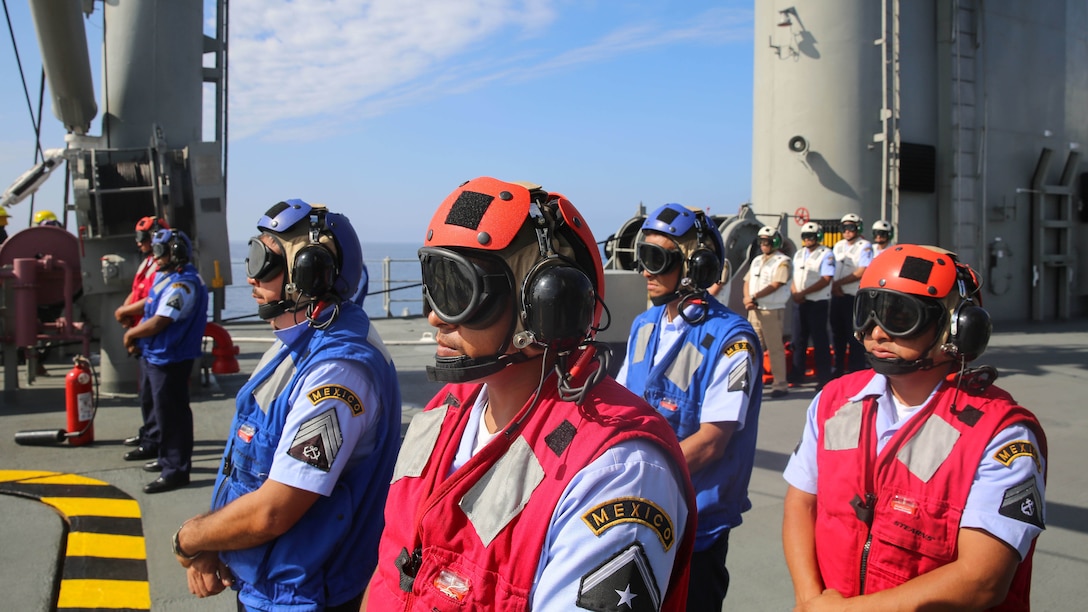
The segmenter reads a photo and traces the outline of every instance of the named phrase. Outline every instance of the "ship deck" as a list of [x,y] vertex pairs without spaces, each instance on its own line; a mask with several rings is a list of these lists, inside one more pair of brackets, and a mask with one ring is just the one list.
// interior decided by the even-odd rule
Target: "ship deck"
[[[273,337],[269,328],[259,322],[227,325],[239,349],[240,374],[201,377],[192,400],[196,441],[191,485],[181,490],[157,495],[144,495],[141,487],[155,476],[141,470],[142,462],[124,462],[122,440],[135,432],[141,420],[134,393],[100,397],[93,445],[19,446],[12,440],[16,431],[64,428],[64,375],[71,366],[60,355],[46,365],[49,374],[27,386],[24,366],[20,370],[21,388],[0,406],[0,492],[15,493],[0,495],[0,563],[5,569],[0,579],[8,610],[49,610],[63,576],[81,602],[61,601],[62,607],[141,609],[140,597],[154,610],[235,610],[235,600],[231,592],[200,601],[188,593],[185,575],[171,554],[170,537],[183,520],[206,510],[234,407],[234,396]],[[985,356],[978,361],[996,366],[1002,374],[998,384],[1038,415],[1048,435],[1050,459],[1046,532],[1039,538],[1035,555],[1032,599],[1037,610],[1080,609],[1085,595],[1084,577],[1088,571],[1088,471],[1079,464],[1088,435],[1088,418],[1081,395],[1088,387],[1088,320],[1063,323],[1000,325]],[[780,474],[797,440],[813,390],[811,385],[796,389],[787,398],[765,401],[762,410],[757,455],[750,490],[753,507],[731,537],[729,564],[732,580],[726,606],[738,610],[780,610],[792,608],[792,590],[780,546],[782,506],[786,486]],[[375,323],[397,364],[404,401],[404,427],[440,386],[426,380],[423,367],[432,361],[433,343],[424,335],[431,331],[424,318],[377,319]],[[107,512],[136,513],[145,540],[128,539],[95,541],[72,537],[62,516],[96,512],[49,496],[48,480],[34,480],[38,472],[73,474],[78,491],[103,491],[102,499],[86,502]],[[131,549],[120,568],[147,580],[135,593],[110,582],[79,583],[79,572],[96,572],[64,560],[94,545]],[[105,593],[77,589],[106,584]],[[78,483],[103,482],[96,488]]]

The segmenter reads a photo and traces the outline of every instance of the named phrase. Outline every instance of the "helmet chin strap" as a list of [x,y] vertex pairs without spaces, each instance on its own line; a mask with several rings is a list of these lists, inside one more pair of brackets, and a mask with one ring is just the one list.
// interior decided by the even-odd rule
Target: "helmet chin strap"
[[521,352],[516,353],[493,355],[488,357],[472,358],[467,356],[449,357],[435,357],[435,366],[426,366],[427,379],[433,382],[461,383],[476,380],[498,372],[508,366],[527,361],[530,358]]
[[701,291],[696,288],[689,277],[684,277],[678,280],[676,288],[671,292],[667,294],[651,298],[651,303],[655,306],[659,306],[667,304],[679,298],[692,295]]
[[[908,361],[898,357],[890,358],[877,358],[870,352],[866,351],[865,358],[870,367],[879,374],[887,376],[893,376],[928,370],[944,365],[955,363],[954,360],[935,362],[931,355],[937,346],[941,335],[937,334],[931,344],[919,359]],[[854,336],[858,342],[864,344],[862,332],[855,331]]]

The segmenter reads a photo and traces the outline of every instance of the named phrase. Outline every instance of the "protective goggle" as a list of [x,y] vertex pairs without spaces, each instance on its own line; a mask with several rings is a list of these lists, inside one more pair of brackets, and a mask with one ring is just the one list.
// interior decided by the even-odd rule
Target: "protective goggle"
[[759,237],[758,240],[758,244],[763,245],[773,245],[774,241],[774,239],[769,237]]
[[680,251],[676,249],[668,249],[656,244],[645,242],[639,242],[636,247],[637,260],[640,267],[651,274],[657,275],[670,272],[681,263],[683,257]]
[[842,231],[847,231],[858,232],[858,226],[853,223],[842,223]]
[[875,230],[873,233],[874,237],[890,237],[890,233],[888,231],[882,230]]
[[937,301],[924,299],[907,294],[879,289],[862,289],[855,297],[853,326],[855,331],[867,333],[873,324],[878,325],[890,336],[898,338],[908,338],[916,336],[929,329],[930,325],[939,320],[945,311],[944,305]]
[[266,282],[281,273],[285,265],[285,259],[282,254],[273,252],[259,237],[251,237],[248,243],[248,253],[245,261],[247,277],[260,282]]
[[152,253],[154,258],[161,258],[167,255],[169,247],[169,243],[156,243],[152,245]]
[[142,230],[135,230],[135,240],[139,243],[150,242],[153,234],[153,232]]
[[497,298],[512,293],[513,281],[509,269],[503,261],[496,257],[468,256],[450,249],[435,247],[422,247],[418,252],[421,265],[423,293],[427,306],[444,322],[456,325],[476,325],[489,320],[505,302]]
[[805,232],[801,234],[802,240],[817,240],[819,236],[817,233],[811,232]]

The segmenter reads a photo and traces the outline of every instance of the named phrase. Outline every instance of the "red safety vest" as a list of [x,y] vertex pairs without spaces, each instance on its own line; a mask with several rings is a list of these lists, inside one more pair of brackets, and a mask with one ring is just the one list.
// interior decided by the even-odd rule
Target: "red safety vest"
[[[848,597],[888,589],[956,560],[959,523],[979,464],[988,444],[997,433],[1013,424],[1020,423],[1034,430],[1042,457],[1047,453],[1045,436],[1035,416],[1014,402],[1008,393],[992,385],[981,393],[971,393],[961,388],[954,411],[955,379],[944,381],[932,400],[891,437],[880,453],[876,454],[876,397],[868,397],[856,402],[849,402],[876,373],[865,370],[839,379],[825,388],[817,409],[819,438],[817,442],[818,479],[817,512],[815,535],[817,559],[824,584]],[[994,610],[1028,610],[1033,544],[1024,560],[1020,563],[1005,601]]]
[[[658,414],[608,377],[593,389],[580,410],[574,403],[558,401],[554,386],[528,415],[518,415],[526,421],[514,435],[500,434],[454,473],[449,472],[481,384],[447,385],[412,423],[430,432],[414,439],[410,430],[404,446],[428,439],[424,448],[402,448],[386,505],[386,526],[379,547],[378,568],[368,591],[369,610],[527,610],[538,563],[554,509],[569,482],[584,467],[621,441],[640,439],[651,441],[666,450],[683,476],[688,514],[682,538],[671,543],[679,547],[662,610],[684,610],[690,561],[695,535],[696,503],[684,459],[672,430]],[[532,481],[534,472],[541,476],[538,484],[523,487],[521,499],[503,500],[504,507],[469,508],[467,502],[488,478],[507,471],[506,483]],[[402,566],[419,564],[408,593],[402,590]],[[493,517],[491,531],[480,527],[480,517]],[[408,455],[421,458],[412,473]],[[479,519],[474,523],[466,512],[472,512]]]
[[[140,264],[134,277],[131,294],[132,296],[132,302],[136,302],[147,297],[153,284],[155,275],[157,271],[157,266],[154,257],[149,255]],[[133,326],[139,324],[142,320],[142,312],[134,317]]]

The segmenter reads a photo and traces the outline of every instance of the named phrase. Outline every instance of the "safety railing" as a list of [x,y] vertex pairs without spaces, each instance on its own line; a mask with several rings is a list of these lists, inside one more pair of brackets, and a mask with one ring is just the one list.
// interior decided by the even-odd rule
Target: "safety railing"
[[393,304],[398,303],[412,303],[421,307],[415,312],[422,312],[422,295],[419,263],[419,259],[397,259],[386,257],[382,259],[382,288],[383,308],[386,317],[407,316],[411,314],[410,309],[406,308],[399,314],[393,314]]

